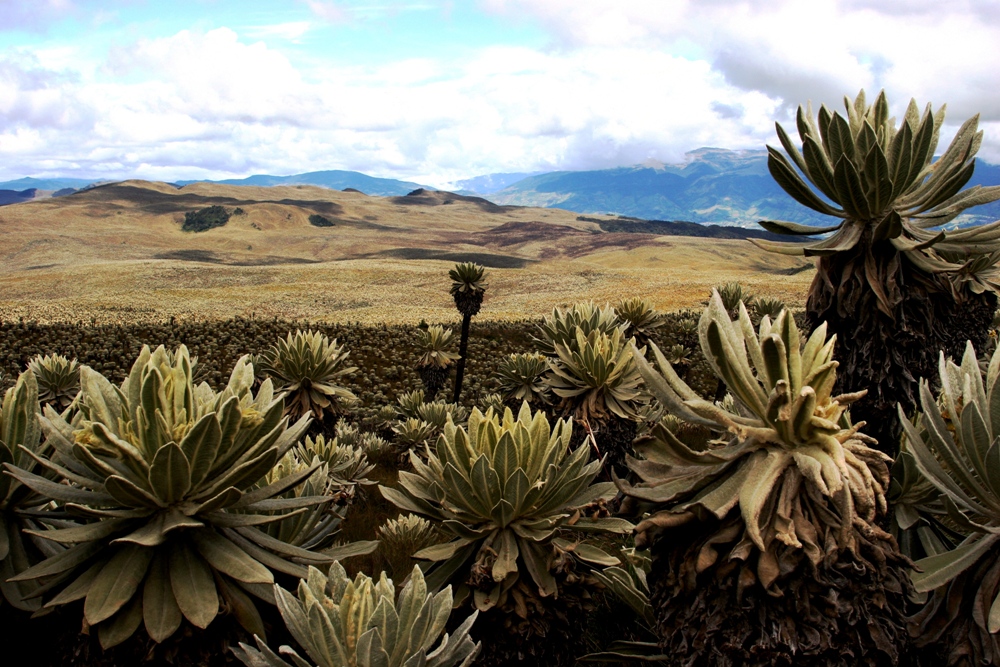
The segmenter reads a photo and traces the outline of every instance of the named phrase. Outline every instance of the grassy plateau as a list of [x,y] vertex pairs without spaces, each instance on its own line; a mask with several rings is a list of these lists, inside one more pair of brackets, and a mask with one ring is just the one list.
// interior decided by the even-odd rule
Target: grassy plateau
[[[641,295],[662,311],[702,305],[712,285],[738,279],[756,294],[779,298],[798,308],[815,271],[805,260],[766,253],[746,241],[603,231],[595,220],[615,220],[614,216],[582,217],[564,210],[498,206],[478,198],[422,191],[403,197],[384,198],[307,186],[265,188],[196,184],[178,189],[168,184],[133,181],[91,189],[71,196],[0,207],[0,320],[122,322],[161,321],[172,316],[183,319],[223,319],[234,316],[380,324],[453,320],[454,308],[446,289],[448,268],[460,261],[473,261],[488,267],[490,287],[480,317],[487,319],[536,318],[556,306],[590,298],[600,303]],[[225,226],[201,232],[181,231],[186,213],[219,205],[234,213]],[[324,218],[331,226],[317,226],[311,219]]]

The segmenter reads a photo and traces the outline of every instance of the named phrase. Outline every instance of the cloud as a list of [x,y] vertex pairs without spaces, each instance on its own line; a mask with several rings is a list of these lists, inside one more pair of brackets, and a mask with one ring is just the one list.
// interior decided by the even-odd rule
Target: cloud
[[220,28],[203,33],[185,30],[167,38],[140,41],[130,46],[112,49],[106,71],[122,78],[138,72],[147,82],[136,87],[145,95],[142,106],[148,111],[170,109],[207,122],[248,122],[296,124],[302,116],[318,106],[318,102],[302,84],[301,75],[284,56],[260,41],[249,44],[241,42],[233,29]]
[[10,74],[0,74],[0,115],[6,129],[0,133],[0,154],[29,158],[34,150],[41,164],[77,165],[73,169],[184,176],[244,174],[251,171],[291,173],[324,168],[354,169],[382,175],[444,182],[491,171],[591,168],[635,163],[651,158],[677,162],[686,150],[703,145],[760,146],[776,104],[758,93],[742,91],[711,71],[709,64],[638,49],[599,48],[565,53],[547,53],[520,47],[487,47],[465,62],[412,59],[376,66],[315,69],[306,78],[283,54],[260,41],[245,41],[233,30],[223,28],[204,32],[188,31],[112,49],[99,82],[72,80],[35,62],[6,63]]
[[624,0],[616,5],[619,13],[608,32],[600,29],[606,18],[607,4],[596,0],[484,0],[483,7],[504,15],[530,16],[545,25],[553,37],[552,49],[581,50],[624,39],[649,49],[684,54],[689,58],[710,63],[713,72],[743,91],[755,91],[782,104],[776,119],[791,122],[793,109],[808,100],[840,110],[844,94],[853,96],[863,87],[871,94],[884,88],[898,117],[911,97],[920,103],[949,104],[942,144],[967,117],[980,113],[986,135],[980,155],[993,162],[1000,161],[1000,138],[994,128],[1000,123],[1000,99],[995,94],[996,43],[1000,43],[1000,1],[959,0],[944,6],[930,0],[817,0],[807,3],[765,0],[678,0],[658,10],[644,0]]
[[79,100],[79,81],[73,75],[45,69],[37,58],[29,54],[16,54],[0,61],[0,119],[4,126],[25,129],[30,128],[37,131],[50,129],[72,131],[88,127],[91,121],[89,108]]
[[[956,123],[982,111],[986,136],[981,156],[1000,162],[1000,116],[987,49],[998,28],[980,23],[970,4],[952,15],[882,11],[872,2],[839,3],[817,0],[801,10],[801,3],[622,1],[615,6],[591,0],[485,0],[481,6],[511,22],[531,20],[545,26],[553,40],[544,48],[485,45],[461,59],[407,58],[385,63],[346,66],[329,61],[291,60],[283,53],[284,41],[306,33],[316,20],[241,29],[189,30],[112,47],[101,67],[74,63],[74,52],[8,53],[0,59],[0,178],[46,174],[173,179],[346,169],[440,185],[481,173],[612,167],[648,161],[679,162],[686,152],[703,146],[756,149],[775,142],[774,120],[789,126],[795,106],[810,99],[839,107],[843,95],[886,88],[898,117],[908,99],[949,103],[949,118]],[[958,34],[965,49],[931,48]],[[812,20],[830,28],[817,34],[803,28]],[[318,12],[347,7],[323,3]]]
[[1000,1],[957,0],[944,6],[934,0],[816,0],[806,3],[789,0],[621,0],[612,5],[602,0],[480,0],[482,8],[504,17],[537,20],[553,37],[552,48],[570,50],[628,44],[707,61],[733,85],[777,98],[792,107],[808,100],[839,105],[843,94],[854,95],[860,88],[885,89],[901,110],[911,96],[940,103],[945,100],[961,116],[980,112],[989,120],[1000,120],[1000,101],[994,93],[996,46],[1000,41]]
[[449,16],[453,8],[452,0],[432,0],[428,2],[391,0],[376,3],[368,2],[350,3],[331,0],[299,0],[308,7],[317,18],[335,25],[391,18],[406,12],[440,11],[443,16]]

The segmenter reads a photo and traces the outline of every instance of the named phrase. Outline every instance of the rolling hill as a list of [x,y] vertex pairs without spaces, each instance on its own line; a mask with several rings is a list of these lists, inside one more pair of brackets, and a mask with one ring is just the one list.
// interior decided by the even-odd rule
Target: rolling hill
[[21,203],[35,199],[38,192],[39,191],[33,188],[21,191],[0,189],[0,205],[6,205],[10,204]]
[[[461,261],[475,261],[490,269],[490,291],[483,317],[519,318],[544,314],[554,306],[582,299],[611,301],[640,294],[666,309],[700,304],[712,285],[739,278],[756,290],[798,303],[812,275],[812,263],[801,258],[772,255],[740,239],[677,236],[684,229],[628,218],[584,216],[565,210],[499,205],[482,198],[420,188],[402,196],[378,197],[311,186],[265,187],[199,183],[178,188],[171,184],[128,181],[94,187],[74,194],[0,207],[0,319],[22,317],[41,320],[194,317],[227,317],[235,314],[313,319],[389,322],[448,321],[455,312],[448,293],[447,269]],[[182,231],[187,217],[211,207],[224,208],[226,224],[204,231]],[[714,229],[731,237],[734,229]]]

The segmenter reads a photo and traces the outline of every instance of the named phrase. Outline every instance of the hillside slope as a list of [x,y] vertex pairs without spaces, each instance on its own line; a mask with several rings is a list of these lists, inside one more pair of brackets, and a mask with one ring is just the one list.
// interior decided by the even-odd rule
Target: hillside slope
[[[490,293],[484,317],[517,318],[542,315],[556,305],[582,299],[609,301],[641,294],[665,309],[699,304],[714,284],[740,278],[757,290],[796,302],[812,275],[812,264],[805,259],[767,254],[746,241],[670,236],[639,221],[600,216],[585,217],[569,211],[498,205],[482,198],[418,189],[404,196],[380,197],[309,186],[256,187],[197,183],[180,188],[164,183],[131,181],[92,188],[67,196],[0,207],[0,318],[99,319],[250,315],[388,322],[450,319],[455,311],[448,294],[447,270],[458,261],[475,261],[490,268]],[[216,205],[230,215],[225,225],[199,232],[182,231],[186,216]]]

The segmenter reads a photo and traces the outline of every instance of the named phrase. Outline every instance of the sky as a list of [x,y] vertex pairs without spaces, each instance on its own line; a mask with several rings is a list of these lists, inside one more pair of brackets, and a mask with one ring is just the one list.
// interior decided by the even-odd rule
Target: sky
[[796,107],[809,101],[842,110],[844,97],[884,89],[897,117],[913,97],[920,106],[948,104],[940,152],[962,121],[978,112],[985,135],[979,157],[1000,163],[1000,0],[99,0],[0,0],[0,181],[27,176],[164,180],[237,178],[261,173],[283,175],[338,168],[444,188],[460,179],[491,173],[598,169],[651,162],[680,163],[696,148],[760,149],[776,142],[775,121],[792,131]]

